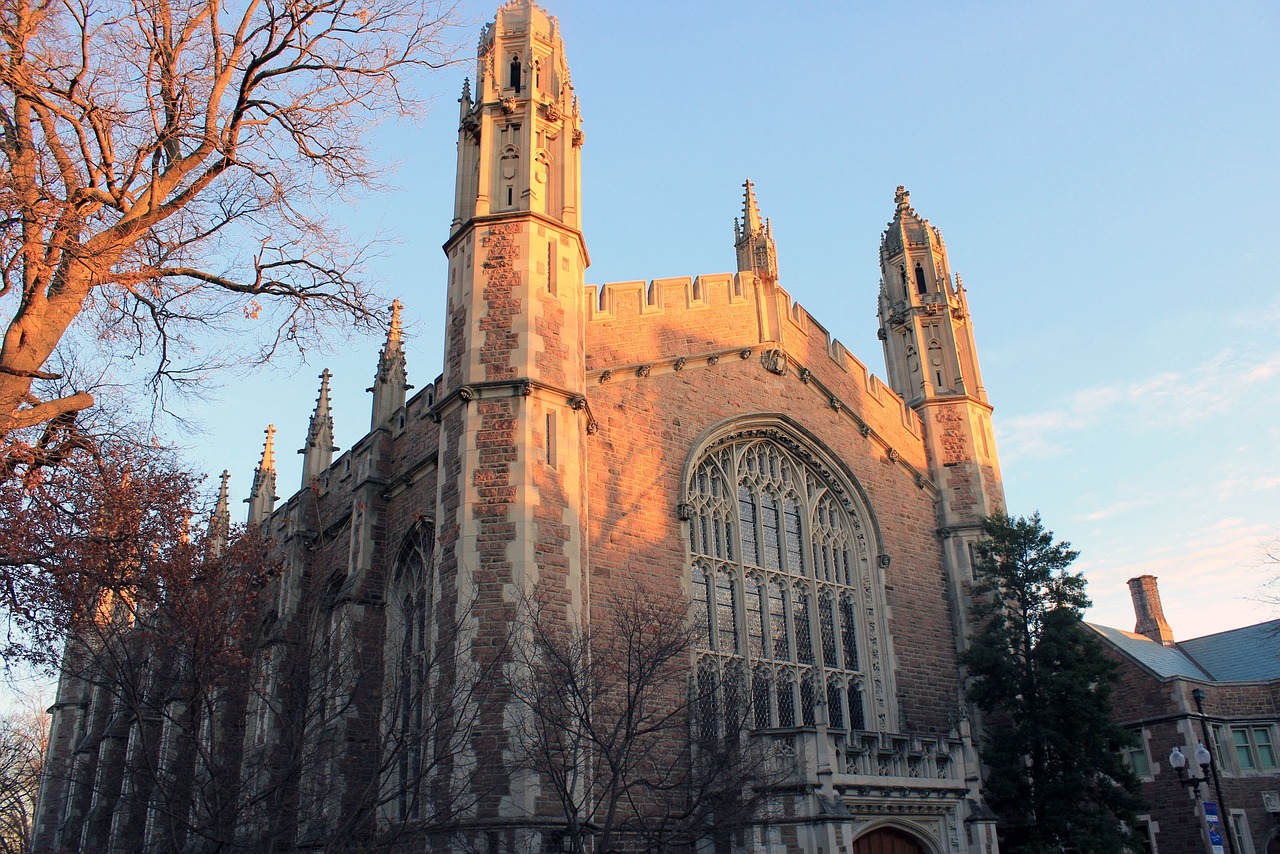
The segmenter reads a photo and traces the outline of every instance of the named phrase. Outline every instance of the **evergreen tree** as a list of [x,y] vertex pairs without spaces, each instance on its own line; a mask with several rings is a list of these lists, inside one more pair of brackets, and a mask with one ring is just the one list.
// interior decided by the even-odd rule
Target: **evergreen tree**
[[964,658],[971,680],[969,697],[985,714],[982,757],[987,769],[985,791],[990,805],[1000,818],[1003,850],[1014,852],[1114,852],[1137,849],[1130,832],[1139,803],[1139,783],[1120,752],[1134,737],[1112,721],[1111,695],[1116,670],[1098,638],[1080,621],[1083,610],[1090,605],[1083,576],[1067,569],[1079,554],[1044,528],[1037,512],[1028,518],[998,514],[983,521],[985,538],[977,549],[978,581],[973,611],[978,629]]

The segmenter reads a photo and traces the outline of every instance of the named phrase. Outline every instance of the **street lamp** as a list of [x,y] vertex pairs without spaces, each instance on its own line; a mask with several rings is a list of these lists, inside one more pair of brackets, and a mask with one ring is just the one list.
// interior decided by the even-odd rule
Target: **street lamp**
[[1195,751],[1196,761],[1201,770],[1201,776],[1189,776],[1186,768],[1187,764],[1187,758],[1176,745],[1169,756],[1170,765],[1175,771],[1180,782],[1192,790],[1196,800],[1200,800],[1200,794],[1199,785],[1211,781],[1212,755],[1202,742]]
[[1206,745],[1210,742],[1209,727],[1203,711],[1203,702],[1206,695],[1202,689],[1196,687],[1191,693],[1197,709],[1197,714],[1200,720],[1203,737],[1195,752],[1195,758],[1201,769],[1200,777],[1189,776],[1186,768],[1187,758],[1176,745],[1169,756],[1170,765],[1174,768],[1180,783],[1192,790],[1197,803],[1202,799],[1199,787],[1202,783],[1213,783],[1217,799],[1218,819],[1228,854],[1236,854],[1233,834],[1229,822],[1230,816],[1223,801],[1221,784],[1212,753]]

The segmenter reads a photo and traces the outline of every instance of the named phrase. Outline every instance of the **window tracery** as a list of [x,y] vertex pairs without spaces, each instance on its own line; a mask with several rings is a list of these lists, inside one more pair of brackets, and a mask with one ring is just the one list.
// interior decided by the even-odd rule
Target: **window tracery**
[[[730,714],[726,685],[733,667],[733,691],[744,718],[760,729],[826,725],[836,730],[865,728],[864,694],[871,692],[883,728],[885,702],[878,632],[878,608],[863,528],[856,509],[834,477],[795,446],[761,434],[766,431],[747,431],[718,440],[692,467],[687,486],[690,528],[692,621],[698,657],[699,694],[717,684],[717,699],[702,701],[702,705],[715,704],[719,715]],[[874,649],[875,661],[861,659]]]
[[427,708],[429,686],[433,617],[432,561],[433,531],[430,525],[418,526],[406,539],[392,571],[387,597],[386,659],[388,664],[387,693],[384,699],[385,716],[389,730],[388,749],[394,753],[389,759],[390,786],[394,799],[394,818],[403,822],[418,818],[423,794],[424,757],[430,748]]

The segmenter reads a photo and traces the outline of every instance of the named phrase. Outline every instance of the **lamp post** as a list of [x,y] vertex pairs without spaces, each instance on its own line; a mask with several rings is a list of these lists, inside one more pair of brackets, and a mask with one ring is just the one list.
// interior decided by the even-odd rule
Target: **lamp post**
[[1186,768],[1187,758],[1176,745],[1168,758],[1178,777],[1179,782],[1191,790],[1197,802],[1201,802],[1200,784],[1212,782],[1216,793],[1219,824],[1222,829],[1227,852],[1236,854],[1232,831],[1229,825],[1229,814],[1223,801],[1221,783],[1212,752],[1207,746],[1211,742],[1209,728],[1203,710],[1204,691],[1197,687],[1192,693],[1201,725],[1203,740],[1198,746],[1195,752],[1195,759],[1201,770],[1201,776],[1189,776]]

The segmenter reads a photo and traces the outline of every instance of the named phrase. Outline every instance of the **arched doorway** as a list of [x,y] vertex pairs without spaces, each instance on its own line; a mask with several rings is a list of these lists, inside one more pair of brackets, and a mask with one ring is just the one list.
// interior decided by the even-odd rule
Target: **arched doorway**
[[851,854],[929,854],[926,850],[916,839],[906,832],[893,828],[879,828],[855,840]]

